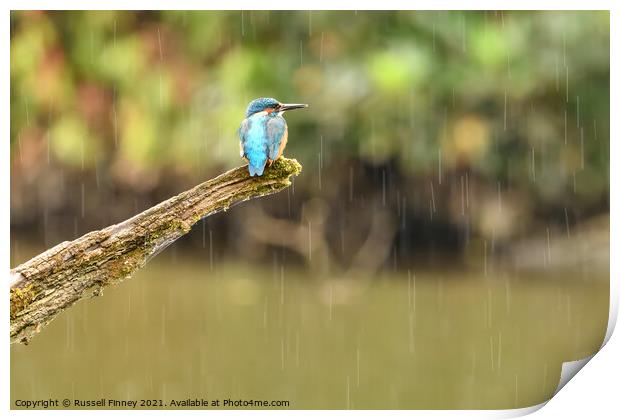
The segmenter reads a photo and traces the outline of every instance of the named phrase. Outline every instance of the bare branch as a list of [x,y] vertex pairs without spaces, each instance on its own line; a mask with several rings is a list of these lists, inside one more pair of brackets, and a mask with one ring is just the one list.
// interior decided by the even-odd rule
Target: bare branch
[[118,283],[131,275],[178,238],[189,232],[192,226],[201,219],[246,200],[278,192],[291,184],[290,177],[301,173],[301,165],[294,159],[279,158],[261,177],[250,177],[246,166],[234,169],[163,202],[125,221],[98,231],[91,232],[73,241],[65,241],[11,270],[10,311],[10,332],[11,342],[28,342],[31,337],[63,310],[85,296],[100,294],[105,286]]

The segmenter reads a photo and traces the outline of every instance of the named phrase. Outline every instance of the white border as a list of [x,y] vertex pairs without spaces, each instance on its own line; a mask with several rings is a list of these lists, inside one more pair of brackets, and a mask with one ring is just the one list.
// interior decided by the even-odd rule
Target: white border
[[[617,11],[614,2],[599,0],[582,1],[566,0],[562,2],[523,0],[518,2],[478,1],[403,1],[384,0],[380,2],[363,0],[350,4],[336,4],[333,0],[295,1],[274,0],[268,3],[233,0],[222,2],[203,2],[180,0],[173,2],[159,0],[143,1],[95,0],[87,3],[75,0],[49,1],[45,2],[28,0],[18,1],[9,0],[0,24],[2,28],[2,63],[0,70],[2,77],[1,91],[3,100],[0,111],[0,125],[5,136],[0,151],[2,162],[1,195],[4,199],[0,209],[3,221],[1,225],[1,237],[2,260],[7,271],[9,267],[9,226],[10,214],[9,199],[10,183],[8,134],[10,121],[9,28],[9,9],[81,9],[87,6],[94,9],[146,10],[174,8],[189,9],[269,9],[358,10],[397,9],[435,10],[466,9],[479,10],[484,9],[539,10],[554,9],[561,5],[561,10],[582,10],[584,5],[590,10],[611,10],[611,46],[618,46]],[[579,380],[569,382],[547,406],[534,415],[538,418],[581,418],[585,415],[606,418],[618,408],[617,387],[620,365],[619,361],[620,345],[617,338],[611,337],[618,313],[617,260],[618,253],[613,239],[618,237],[618,226],[611,217],[610,242],[611,266],[610,319],[603,349],[584,367]],[[518,410],[462,411],[230,411],[183,411],[182,416],[223,418],[238,417],[269,418],[289,417],[314,418],[318,415],[361,418],[380,415],[401,418],[504,418],[524,415],[535,411],[546,404]],[[16,417],[31,417],[41,415],[52,418],[82,418],[86,415],[103,418],[111,415],[124,417],[165,418],[170,416],[170,411],[117,411],[110,413],[103,411],[91,411],[87,413],[80,411],[10,411],[10,415]],[[2,347],[2,376],[0,388],[1,407],[6,411],[10,407],[9,340]],[[610,130],[610,179],[619,179],[616,139],[616,123],[612,118]],[[618,214],[618,183],[610,183],[610,214]],[[618,86],[611,77],[611,116],[617,110]],[[617,53],[612,47],[611,56],[611,75],[618,72]],[[3,322],[1,334],[8,338],[8,322]],[[8,316],[8,299],[1,299],[5,316]],[[579,364],[567,364],[567,370]]]

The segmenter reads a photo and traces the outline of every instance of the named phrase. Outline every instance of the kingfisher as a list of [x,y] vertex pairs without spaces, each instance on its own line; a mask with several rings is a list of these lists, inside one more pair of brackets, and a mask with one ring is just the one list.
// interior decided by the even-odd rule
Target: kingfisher
[[287,143],[288,135],[288,129],[283,115],[285,111],[309,107],[307,104],[284,104],[273,98],[259,98],[250,102],[246,111],[245,118],[239,127],[240,147],[240,156],[248,161],[249,176],[262,176],[265,166],[269,166],[281,156]]

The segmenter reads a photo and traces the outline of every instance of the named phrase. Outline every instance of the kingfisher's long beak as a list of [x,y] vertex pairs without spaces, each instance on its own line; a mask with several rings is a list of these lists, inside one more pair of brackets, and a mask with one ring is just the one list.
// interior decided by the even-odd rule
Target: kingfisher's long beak
[[280,111],[284,111],[296,109],[307,108],[308,106],[308,104],[281,104],[280,109]]

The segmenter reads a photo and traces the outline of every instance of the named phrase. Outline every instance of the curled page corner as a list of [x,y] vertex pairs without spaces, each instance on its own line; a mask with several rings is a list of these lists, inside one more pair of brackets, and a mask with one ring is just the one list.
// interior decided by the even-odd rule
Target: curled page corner
[[561,373],[558,385],[550,398],[539,404],[533,406],[510,410],[506,410],[499,418],[506,418],[521,417],[536,412],[547,404],[571,379],[597,354],[595,353],[585,358],[573,361],[563,362]]
[[501,414],[497,413],[499,414],[494,418],[513,418],[522,417],[533,413],[537,411],[543,407],[547,404],[548,400],[541,403],[532,406],[521,408],[512,409],[506,410],[501,410]]
[[550,398],[543,402],[534,406],[510,410],[505,410],[502,414],[501,418],[521,417],[539,410],[547,404],[591,359],[607,344],[615,329],[618,315],[618,291],[617,286],[614,281],[610,279],[610,299],[609,316],[606,333],[603,341],[599,349],[591,355],[581,359],[572,361],[564,362],[562,365],[561,373],[558,385]]
[[594,357],[596,353],[579,360],[565,362],[562,364],[562,368],[559,382],[557,387],[553,394],[554,397],[576,374]]
[[610,302],[608,323],[604,339],[599,349],[591,355],[579,360],[565,362],[562,364],[562,368],[559,383],[551,398],[557,394],[589,361],[606,345],[614,332],[617,320],[618,308],[617,294],[618,290],[615,282],[610,280]]
[[619,292],[617,282],[611,279],[610,280],[610,297],[609,316],[607,328],[605,337],[603,342],[601,348],[605,346],[611,337],[613,333],[617,321],[618,313],[618,302]]

